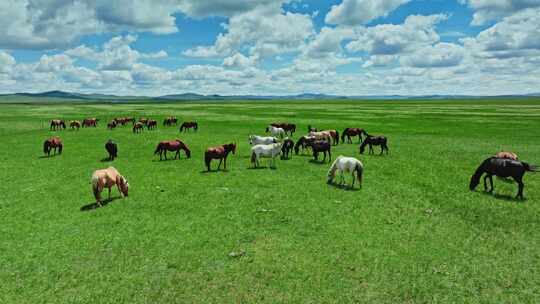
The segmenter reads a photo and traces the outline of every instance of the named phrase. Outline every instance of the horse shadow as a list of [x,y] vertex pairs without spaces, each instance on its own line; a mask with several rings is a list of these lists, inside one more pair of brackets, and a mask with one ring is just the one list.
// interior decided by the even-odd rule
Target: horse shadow
[[100,162],[105,163],[109,162],[113,162],[114,160],[115,159],[111,159],[108,157],[101,159]]
[[514,197],[516,196],[509,195],[505,195],[491,192],[483,191],[479,193],[483,194],[481,195],[489,196],[501,201],[513,202],[516,203],[523,202],[527,201],[527,198],[521,199]]
[[51,154],[50,156],[46,155],[39,156],[38,159],[42,159],[55,158],[61,155],[59,154],[54,154],[56,155]]
[[206,174],[215,173],[224,172],[226,173],[230,171],[227,169],[211,169],[210,171],[206,170],[200,171],[201,174]]
[[339,184],[332,182],[333,183],[328,183],[328,185],[337,189],[339,189],[345,191],[354,191],[354,192],[362,190],[360,189],[362,188],[350,187],[349,185],[343,184]]
[[86,212],[84,211],[90,211],[94,210],[98,208],[104,207],[117,200],[123,198],[120,196],[115,196],[117,197],[112,197],[109,199],[105,200],[101,202],[101,206],[97,203],[93,203],[85,205],[80,208],[80,211]]
[[277,167],[263,166],[255,167],[251,167],[251,166],[246,169],[251,170],[264,170],[268,169],[275,170],[277,169]]
[[309,163],[320,165],[325,165],[331,163],[329,162],[328,161],[328,160],[325,161],[312,159],[308,161],[310,162]]

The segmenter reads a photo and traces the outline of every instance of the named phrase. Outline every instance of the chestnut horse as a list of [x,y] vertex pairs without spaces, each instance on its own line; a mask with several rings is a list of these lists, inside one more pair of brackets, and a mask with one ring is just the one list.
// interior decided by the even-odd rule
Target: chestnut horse
[[133,125],[133,133],[139,133],[144,130],[144,126],[142,122],[138,122]]
[[[287,123],[283,123],[275,122],[277,123],[272,123],[269,125],[278,128],[282,128],[285,132],[286,136],[288,131],[291,137],[296,130],[296,126],[295,124]],[[269,132],[269,128],[267,126],[266,132]]]
[[83,129],[85,127],[97,127],[97,122],[100,120],[96,118],[87,118],[83,120],[82,125]]
[[167,159],[167,151],[176,152],[174,159],[180,158],[180,150],[184,150],[186,154],[187,158],[190,158],[191,152],[187,146],[181,140],[177,139],[176,140],[168,141],[162,141],[158,144],[154,153],[154,155],[158,154],[159,152],[160,158],[161,161],[162,159],[163,154],[164,154],[166,161]]
[[76,120],[72,121],[70,121],[70,127],[73,131],[75,129],[79,130],[81,126],[81,122]]
[[198,124],[199,123],[191,121],[193,122],[183,122],[183,123],[180,128],[180,132],[184,131],[184,128],[187,132],[190,129],[194,129],[196,132],[198,129]]
[[66,129],[66,125],[64,121],[62,120],[54,119],[56,120],[52,120],[50,124],[50,130],[54,130],[53,131]]
[[96,200],[96,203],[100,206],[102,206],[101,201],[101,193],[104,188],[108,188],[108,196],[110,201],[111,188],[116,185],[119,191],[124,197],[128,196],[129,183],[127,181],[114,167],[110,167],[106,169],[98,170],[94,171],[91,178],[92,190]]
[[63,149],[63,145],[62,140],[58,137],[55,136],[46,140],[45,141],[43,145],[43,152],[49,156],[50,158],[50,153],[53,148],[54,150],[54,154],[55,156],[58,148],[58,152],[59,156],[61,154]]
[[210,166],[212,158],[213,159],[219,159],[220,161],[218,167],[218,171],[220,167],[223,160],[224,168],[225,170],[226,168],[226,160],[230,152],[232,152],[234,156],[236,148],[236,144],[234,143],[229,143],[231,144],[226,144],[221,146],[213,147],[208,148],[205,152],[205,164],[207,168],[208,171],[210,171]]
[[147,126],[148,130],[153,130],[157,128],[157,121],[152,119],[150,119],[149,121],[148,119]]
[[326,130],[324,131],[315,132],[311,132],[310,131],[309,136],[314,136],[318,140],[325,140],[329,142],[333,142],[333,145],[338,145],[339,143],[339,135],[338,131],[334,130]]
[[389,151],[387,144],[387,138],[384,136],[375,136],[367,135],[367,136],[364,140],[360,146],[360,154],[363,154],[365,150],[366,145],[369,145],[369,154],[373,154],[374,152],[372,145],[373,146],[381,146],[381,150],[380,154],[381,156],[385,150],[388,155]]
[[360,144],[363,140],[362,135],[363,135],[367,136],[367,132],[363,129],[359,128],[346,128],[341,135],[342,143],[345,143],[345,138],[347,138],[347,142],[350,144],[352,144],[351,136],[352,137],[358,136],[359,140],[358,144],[359,142]]
[[167,117],[166,119],[165,117],[163,124],[164,126],[168,126],[177,125],[178,121],[179,120],[175,117]]

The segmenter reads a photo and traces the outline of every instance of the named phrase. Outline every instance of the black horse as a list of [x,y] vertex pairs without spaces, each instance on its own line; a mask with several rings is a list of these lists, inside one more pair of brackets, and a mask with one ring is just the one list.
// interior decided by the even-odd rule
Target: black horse
[[311,147],[315,161],[318,161],[318,156],[320,152],[324,153],[324,157],[322,161],[324,163],[326,160],[327,152],[329,157],[329,163],[331,160],[331,145],[328,141],[320,140],[315,140],[317,141],[308,142],[308,144],[307,145]]
[[108,140],[106,144],[105,143],[105,148],[109,155],[109,157],[108,159],[112,161],[113,160],[117,157],[118,148],[116,143],[112,140]]
[[314,141],[316,139],[313,137],[305,136],[301,136],[294,146],[294,150],[296,155],[298,155],[300,151],[300,148],[302,148],[302,153],[304,153],[304,150],[308,148],[309,148],[309,143]]
[[291,159],[292,157],[292,151],[294,147],[294,141],[289,138],[286,138],[283,143],[282,146],[282,151],[281,158],[282,160],[287,159]]
[[[518,193],[516,197],[523,199],[523,193],[524,185],[522,179],[526,171],[527,172],[537,172],[537,167],[524,162],[513,160],[494,157],[491,157],[482,162],[482,163],[471,178],[469,187],[472,192],[478,185],[481,177],[484,173],[484,189],[490,193],[492,193],[494,189],[493,184],[493,175],[504,178],[511,177],[518,183]],[[489,178],[491,189],[488,191],[486,180]]]
[[381,151],[380,155],[382,155],[385,150],[387,155],[389,153],[389,149],[387,145],[387,138],[384,136],[375,136],[367,135],[367,136],[364,140],[360,146],[360,154],[363,154],[365,150],[366,145],[369,145],[369,154],[374,154],[374,151],[372,146],[381,146]]

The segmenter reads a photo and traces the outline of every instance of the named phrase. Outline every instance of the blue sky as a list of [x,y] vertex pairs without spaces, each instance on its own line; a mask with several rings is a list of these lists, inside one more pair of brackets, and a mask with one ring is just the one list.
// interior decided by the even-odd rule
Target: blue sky
[[192,92],[211,94],[293,94],[305,92],[352,95],[419,94],[472,94],[477,95],[520,94],[538,92],[540,74],[540,0],[331,0],[231,0],[227,1],[199,0],[132,1],[128,0],[107,1],[103,0],[55,1],[5,0],[0,3],[0,27],[7,30],[0,32],[0,92],[32,92],[52,90],[143,95],[156,95]]

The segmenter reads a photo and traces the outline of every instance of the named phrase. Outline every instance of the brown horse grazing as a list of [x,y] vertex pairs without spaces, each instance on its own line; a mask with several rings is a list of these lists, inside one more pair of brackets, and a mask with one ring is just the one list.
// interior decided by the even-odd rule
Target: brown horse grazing
[[388,155],[389,151],[387,144],[387,138],[384,136],[375,136],[367,135],[367,136],[364,140],[360,146],[360,154],[363,154],[365,150],[366,145],[369,145],[369,154],[374,154],[374,151],[372,146],[381,146],[381,151],[380,155],[382,155],[385,150]]
[[133,125],[133,133],[139,133],[144,130],[144,124],[140,122],[138,122]]
[[170,126],[175,125],[175,127],[178,123],[178,119],[175,117],[168,117],[164,119],[163,125],[166,126]]
[[72,120],[74,121],[70,121],[70,127],[72,130],[77,129],[75,130],[79,130],[81,126],[81,122],[76,120]]
[[62,140],[58,137],[55,136],[46,140],[45,141],[43,145],[43,152],[49,156],[50,158],[50,153],[53,148],[54,150],[54,154],[55,156],[58,148],[58,152],[59,156],[61,154],[63,149],[63,145]]
[[96,118],[87,118],[83,120],[82,125],[83,128],[88,127],[97,127],[97,122],[100,120]]
[[512,152],[506,152],[502,151],[504,152],[500,152],[495,155],[496,158],[508,159],[513,160],[518,160],[518,155]]
[[[269,125],[278,128],[282,128],[285,132],[286,136],[288,132],[289,133],[291,137],[296,130],[296,124],[286,123],[274,122],[276,123],[272,123]],[[267,126],[266,131],[267,132],[269,132],[269,128]]]
[[331,160],[331,146],[329,142],[324,140],[316,140],[309,143],[308,144],[312,149],[315,161],[318,161],[318,156],[320,152],[324,153],[324,157],[322,162],[325,162],[327,153],[328,153],[329,159],[329,163]]
[[342,141],[342,143],[345,143],[345,138],[347,138],[347,142],[350,144],[352,144],[351,136],[352,137],[358,136],[359,140],[358,144],[359,142],[360,144],[363,140],[362,135],[363,135],[367,136],[367,132],[363,129],[359,128],[346,128],[342,133],[341,137]]
[[295,144],[293,140],[289,138],[287,138],[283,141],[282,148],[281,159],[283,160],[288,159],[292,159],[292,157],[294,146]]
[[53,131],[66,129],[66,125],[64,121],[62,120],[54,119],[56,120],[51,120],[50,126],[50,130],[52,130]]
[[205,164],[207,168],[208,171],[210,171],[210,164],[212,159],[219,159],[220,161],[218,167],[218,171],[220,167],[223,160],[224,168],[225,170],[226,168],[226,160],[230,152],[232,152],[234,156],[236,148],[236,144],[232,143],[229,144],[226,144],[221,146],[208,148],[205,152]]
[[294,148],[295,154],[298,155],[300,151],[300,148],[302,148],[302,154],[305,152],[303,151],[310,147],[308,144],[316,140],[316,138],[312,136],[303,136],[299,138],[299,140],[295,143]]
[[154,153],[154,155],[158,154],[159,152],[160,158],[161,161],[164,153],[164,155],[166,160],[167,160],[167,151],[176,152],[174,159],[180,158],[180,150],[184,150],[188,159],[191,155],[191,152],[187,146],[181,140],[177,139],[176,140],[168,141],[162,141],[158,144]]
[[116,128],[118,123],[117,122],[116,120],[113,120],[107,124],[107,128],[111,130],[115,129]]
[[93,172],[91,179],[92,188],[97,204],[101,207],[101,193],[104,188],[108,188],[108,197],[110,201],[111,188],[116,185],[119,191],[124,197],[128,197],[129,184],[125,178],[113,167],[106,168],[108,169],[97,170]]
[[184,128],[186,132],[187,131],[190,129],[194,129],[196,132],[198,129],[198,123],[193,121],[189,122],[183,122],[183,123],[180,128],[180,132],[184,131]]
[[157,128],[157,121],[152,119],[149,119],[147,122],[147,126],[148,130],[153,130]]

